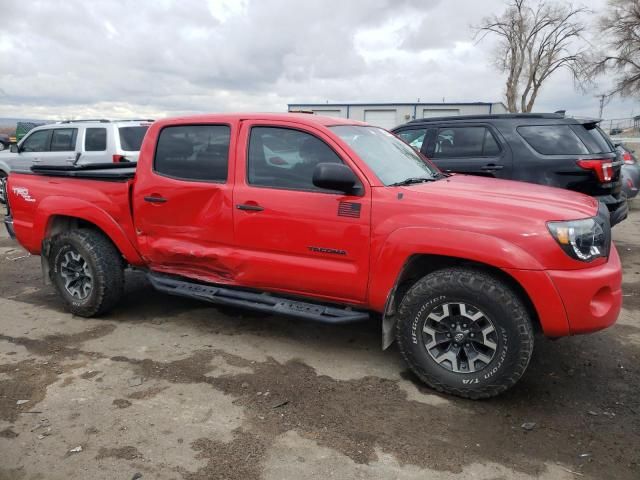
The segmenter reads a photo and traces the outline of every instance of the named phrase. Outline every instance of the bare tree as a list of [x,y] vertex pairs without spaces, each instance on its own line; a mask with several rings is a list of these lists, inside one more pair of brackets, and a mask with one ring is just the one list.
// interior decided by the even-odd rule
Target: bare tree
[[[485,18],[480,26],[476,27],[476,38],[481,40],[488,35],[496,36],[498,40],[498,48],[496,52],[496,64],[501,71],[507,73],[506,92],[507,107],[510,112],[530,112],[544,82],[558,70],[564,68],[570,71],[579,83],[587,79],[588,51],[584,46],[583,36],[586,27],[580,20],[581,15],[589,11],[585,8],[575,8],[570,4],[561,4],[530,0],[509,0],[506,11],[501,16],[495,15]],[[581,44],[583,48],[576,48],[575,43]]]
[[609,53],[602,53],[594,65],[593,72],[598,74],[610,71],[617,73],[616,82],[609,95],[620,94],[624,96],[640,96],[640,0],[609,0],[607,12],[600,20],[599,25],[601,33],[606,35],[608,41],[604,44]]

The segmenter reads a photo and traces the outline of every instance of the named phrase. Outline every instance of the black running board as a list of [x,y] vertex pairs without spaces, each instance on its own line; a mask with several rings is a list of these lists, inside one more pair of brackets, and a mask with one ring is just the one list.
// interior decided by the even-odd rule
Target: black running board
[[218,304],[240,307],[268,313],[285,315],[332,324],[348,323],[366,320],[370,317],[368,312],[354,310],[349,307],[343,308],[333,307],[314,303],[299,301],[277,296],[267,293],[258,293],[230,288],[195,283],[182,279],[177,279],[149,272],[148,277],[153,286],[158,290],[170,294],[207,301]]

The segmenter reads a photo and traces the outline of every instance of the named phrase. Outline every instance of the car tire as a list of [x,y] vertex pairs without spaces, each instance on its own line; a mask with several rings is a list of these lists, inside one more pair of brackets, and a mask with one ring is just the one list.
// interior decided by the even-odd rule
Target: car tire
[[119,252],[112,242],[101,233],[90,229],[79,229],[64,232],[53,238],[49,261],[50,274],[52,282],[73,314],[85,317],[100,316],[114,308],[122,296],[124,288],[124,275],[123,260]]
[[449,268],[428,274],[414,284],[405,295],[399,308],[396,329],[396,339],[403,357],[413,372],[425,383],[438,391],[466,398],[476,399],[493,397],[507,390],[521,378],[527,368],[533,351],[534,337],[530,315],[521,300],[504,282],[489,274],[468,268]]
[[0,151],[3,151],[9,146],[4,143],[5,142],[0,142]]

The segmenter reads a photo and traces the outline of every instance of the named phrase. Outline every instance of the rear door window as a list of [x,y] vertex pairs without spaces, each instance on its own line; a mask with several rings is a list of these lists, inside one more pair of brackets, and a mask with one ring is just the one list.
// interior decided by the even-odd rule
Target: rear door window
[[490,130],[483,126],[470,126],[468,127],[459,127],[443,128],[439,129],[436,139],[434,150],[432,154],[433,158],[456,158],[497,156],[500,152],[500,148],[498,144]]
[[179,179],[199,181],[222,182],[227,181],[229,147],[230,139],[230,127],[226,125],[185,125],[164,127],[159,135],[154,162],[154,170],[159,174]]
[[149,126],[133,126],[129,127],[119,127],[119,134],[121,149],[125,151],[139,151],[146,132]]
[[543,155],[573,155],[588,154],[589,150],[572,129],[567,125],[540,125],[538,126],[522,126],[517,128],[518,133],[534,150]]
[[65,129],[55,129],[52,131],[51,146],[50,151],[74,151],[76,142],[77,130],[76,128],[67,128]]
[[107,132],[106,128],[87,128],[85,135],[85,151],[105,151],[107,147]]

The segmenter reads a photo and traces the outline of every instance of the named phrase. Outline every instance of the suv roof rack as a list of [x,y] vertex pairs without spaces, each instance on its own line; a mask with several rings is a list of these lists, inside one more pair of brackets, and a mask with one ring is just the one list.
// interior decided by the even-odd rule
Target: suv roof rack
[[437,121],[440,122],[444,120],[465,120],[498,119],[521,118],[559,119],[566,117],[562,114],[556,113],[510,113],[508,114],[488,114],[468,115],[452,116],[430,117],[420,119],[416,119],[409,122],[409,124],[418,123],[425,123]]
[[143,118],[135,118],[133,119],[120,119],[112,120],[112,122],[117,122],[134,121],[155,122],[155,119]]
[[109,123],[111,122],[111,121],[107,119],[75,119],[73,120],[65,120],[57,122],[58,123],[62,124],[73,123],[90,122]]
[[154,122],[154,119],[144,118],[136,118],[132,119],[117,119],[113,120],[105,119],[83,119],[65,120],[57,122],[61,124],[78,123],[88,122],[109,123],[117,122],[134,121]]

